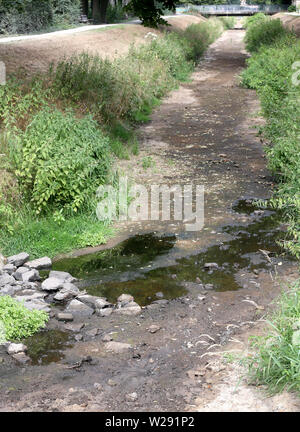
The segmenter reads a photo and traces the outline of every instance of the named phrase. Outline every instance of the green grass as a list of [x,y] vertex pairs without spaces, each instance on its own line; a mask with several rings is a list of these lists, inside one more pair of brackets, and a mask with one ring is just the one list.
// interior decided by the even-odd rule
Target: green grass
[[256,353],[248,358],[246,362],[251,382],[255,384],[262,384],[267,385],[268,389],[271,394],[285,390],[291,391],[295,391],[300,395],[300,286],[298,281],[293,285],[289,291],[282,294],[275,313],[270,316],[268,322],[269,330],[266,336],[252,337],[252,345]]
[[21,251],[29,251],[31,258],[35,258],[43,256],[48,256],[52,258],[61,253],[66,253],[72,250],[88,246],[96,246],[105,243],[108,238],[112,236],[114,231],[107,223],[95,219],[94,215],[90,216],[86,214],[80,214],[67,217],[65,220],[58,222],[52,215],[38,219],[24,215],[22,222],[12,233],[5,231],[1,232],[0,243],[0,248],[5,256],[13,255]]

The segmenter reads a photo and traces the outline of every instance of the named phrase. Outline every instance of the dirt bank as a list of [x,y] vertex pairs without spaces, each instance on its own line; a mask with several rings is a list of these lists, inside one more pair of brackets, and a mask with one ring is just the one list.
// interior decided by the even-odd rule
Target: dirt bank
[[[104,57],[113,58],[127,53],[131,45],[145,43],[147,39],[144,37],[150,32],[159,34],[160,31],[144,27],[138,24],[123,24],[113,27],[105,27],[90,31],[67,33],[49,34],[40,36],[40,39],[28,39],[12,42],[0,44],[0,60],[6,63],[7,74],[15,73],[19,68],[24,68],[28,74],[47,70],[50,63],[56,62],[66,56],[66,57],[83,52],[86,52]],[[167,19],[174,29],[185,29],[189,24],[202,22],[204,18],[193,16],[187,15]]]
[[284,13],[278,13],[272,16],[272,18],[276,19],[280,19],[285,27],[290,30],[294,32],[295,32],[298,37],[300,36],[300,16]]
[[[252,331],[257,320],[264,317],[272,302],[282,288],[280,281],[294,280],[298,276],[297,265],[282,257],[274,257],[257,271],[237,267],[235,276],[242,288],[233,290],[223,281],[223,292],[202,287],[192,273],[187,275],[185,285],[187,293],[179,298],[151,304],[144,308],[142,314],[133,317],[114,314],[101,318],[94,315],[79,324],[79,328],[70,335],[70,346],[61,341],[60,350],[51,354],[48,364],[19,366],[12,362],[2,349],[0,367],[1,384],[0,411],[129,411],[258,410],[259,405],[268,411],[291,411],[300,409],[298,401],[284,395],[272,400],[266,398],[263,392],[250,390],[245,384],[239,387],[237,370],[218,361],[217,366],[210,362],[220,358],[219,351],[230,349],[225,343],[245,340],[245,331]],[[212,46],[189,82],[179,88],[153,114],[151,122],[141,129],[141,153],[129,161],[120,162],[120,167],[139,183],[204,184],[206,189],[205,206],[205,226],[202,231],[187,234],[182,224],[157,223],[119,224],[120,232],[126,235],[149,232],[160,234],[175,234],[175,258],[197,253],[217,243],[220,247],[219,252],[228,248],[228,236],[222,228],[227,225],[238,228],[233,237],[241,236],[247,226],[260,217],[233,211],[232,204],[243,196],[268,197],[273,183],[267,170],[260,141],[253,126],[257,121],[258,103],[255,92],[238,87],[238,75],[244,66],[247,55],[243,48],[244,31],[228,31]],[[238,264],[244,245],[251,242],[247,236],[233,252]],[[131,346],[114,347],[119,352],[110,352],[109,338]],[[46,337],[41,339],[39,348],[48,350],[53,342]],[[67,330],[67,326],[52,319],[51,329]],[[151,157],[154,162],[147,170],[141,166],[144,157]],[[235,381],[243,395],[237,398]],[[260,251],[254,250],[256,258]]]

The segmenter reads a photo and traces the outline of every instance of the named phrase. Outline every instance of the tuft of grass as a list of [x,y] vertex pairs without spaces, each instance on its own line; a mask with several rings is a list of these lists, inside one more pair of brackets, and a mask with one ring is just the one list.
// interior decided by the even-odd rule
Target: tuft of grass
[[278,40],[289,33],[289,31],[285,29],[279,19],[263,18],[265,19],[259,19],[251,23],[251,25],[248,25],[245,39],[246,49],[251,53],[259,51],[261,46],[266,46],[271,45]]
[[262,384],[267,385],[268,391],[272,394],[285,390],[290,391],[296,391],[300,396],[300,284],[298,280],[291,288],[290,291],[283,293],[279,301],[278,309],[270,317],[268,321],[269,326],[269,330],[266,336],[252,337],[252,344],[256,353],[246,359],[250,381],[255,384]]

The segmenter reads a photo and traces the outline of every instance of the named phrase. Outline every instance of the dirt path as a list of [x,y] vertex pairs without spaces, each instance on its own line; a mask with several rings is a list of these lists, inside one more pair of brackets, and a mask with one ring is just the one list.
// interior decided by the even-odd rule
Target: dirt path
[[[223,248],[216,249],[216,259],[226,255],[226,246],[234,247],[237,268],[235,277],[243,288],[238,290],[218,291],[200,288],[193,275],[186,281],[187,294],[170,301],[165,300],[147,305],[140,316],[132,317],[113,315],[105,318],[93,317],[87,320],[78,340],[64,350],[64,358],[44,366],[15,366],[1,351],[0,355],[4,360],[0,365],[1,386],[0,410],[77,411],[192,411],[196,410],[299,411],[300,403],[290,394],[267,399],[262,391],[247,387],[246,382],[240,382],[240,370],[234,365],[224,363],[219,352],[232,349],[247,350],[247,334],[256,330],[257,320],[263,318],[271,302],[281,290],[280,280],[292,280],[298,276],[297,265],[281,258],[274,258],[272,265],[267,264],[258,271],[240,268],[238,263],[245,246],[251,239],[240,234],[241,229],[256,221],[256,216],[232,211],[232,204],[242,196],[268,197],[272,183],[267,172],[260,142],[252,125],[258,121],[253,118],[259,109],[255,93],[237,86],[237,76],[244,66],[246,54],[243,50],[243,31],[228,31],[212,46],[190,82],[171,94],[152,116],[152,121],[141,130],[142,146],[139,156],[120,163],[120,167],[133,175],[139,183],[193,183],[204,184],[206,189],[205,210],[205,229],[199,233],[187,234],[182,225],[162,223],[118,224],[122,235],[150,232],[176,234],[176,241],[171,253],[168,265],[179,257],[188,256],[216,244]],[[114,340],[132,345],[123,352],[111,353],[102,338],[109,333]],[[156,164],[146,170],[141,166],[144,156],[151,156]],[[239,232],[228,233],[221,228],[227,225],[238,226]],[[93,360],[80,363],[78,367],[71,367],[85,356],[91,356]],[[52,319],[52,328],[61,328],[61,324]],[[149,331],[151,325],[157,326],[154,332]],[[240,243],[227,243],[229,238]]]

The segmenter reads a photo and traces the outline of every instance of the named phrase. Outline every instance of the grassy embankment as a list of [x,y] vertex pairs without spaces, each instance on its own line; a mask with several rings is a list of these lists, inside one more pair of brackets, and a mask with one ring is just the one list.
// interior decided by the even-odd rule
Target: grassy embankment
[[[282,210],[287,223],[291,240],[285,242],[286,249],[298,258],[300,257],[300,146],[299,138],[300,126],[300,106],[299,102],[300,90],[300,62],[300,42],[295,35],[283,28],[280,20],[273,20],[260,13],[247,20],[246,47],[252,55],[247,62],[248,67],[242,74],[242,83],[249,88],[255,89],[260,99],[262,113],[267,123],[260,131],[266,142],[265,150],[269,168],[277,180],[277,186],[271,201],[271,205]],[[267,385],[271,392],[280,391],[284,389],[294,390],[300,393],[300,286],[298,281],[290,287],[289,291],[282,294],[277,310],[269,319],[269,330],[266,336],[254,338],[255,354],[248,359],[249,373],[253,382]]]
[[147,121],[152,110],[169,91],[177,87],[179,82],[187,80],[197,62],[205,50],[223,31],[223,24],[215,18],[203,23],[191,25],[183,32],[168,32],[140,47],[132,47],[126,56],[110,61],[86,54],[63,60],[46,74],[36,76],[29,81],[20,76],[9,79],[6,85],[0,87],[0,119],[1,123],[0,160],[0,249],[4,256],[26,250],[34,257],[46,255],[51,256],[77,248],[101,244],[112,234],[109,221],[99,221],[96,217],[96,190],[100,184],[111,184],[117,179],[111,168],[115,157],[129,158],[131,153],[137,154],[138,146],[133,129],[139,124]]

